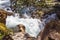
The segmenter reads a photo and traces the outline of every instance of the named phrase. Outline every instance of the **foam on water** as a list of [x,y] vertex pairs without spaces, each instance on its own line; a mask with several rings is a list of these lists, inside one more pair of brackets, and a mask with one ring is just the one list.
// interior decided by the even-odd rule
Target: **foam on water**
[[[12,12],[11,7],[10,9],[11,2],[10,4],[10,0],[0,0],[0,9],[3,9],[7,11]],[[7,10],[8,9],[10,10]]]
[[37,36],[42,29],[44,28],[43,23],[38,19],[34,19],[32,18],[28,19],[30,18],[23,19],[25,18],[18,18],[17,16],[13,17],[15,16],[7,16],[6,23],[7,27],[10,28],[15,27],[20,24],[23,24],[25,26],[26,30],[26,32],[32,36],[33,37],[37,37]]
[[[34,19],[31,17],[29,13],[34,10],[37,10],[35,8],[31,6],[31,7],[26,8],[28,7],[25,8],[27,9],[22,9],[21,13],[25,13],[23,14],[25,18],[24,20],[24,18],[20,18],[18,13],[18,16],[16,13],[15,16],[11,15],[12,16],[7,16],[6,23],[6,25],[8,28],[15,27],[20,24],[23,24],[26,28],[26,32],[32,36],[33,37],[37,37],[37,36],[42,29],[43,31],[43,29],[45,25],[44,24],[49,22],[51,20],[55,20],[56,18],[56,14],[48,15],[47,14],[48,17],[44,19],[41,19],[44,21],[42,21],[39,19]],[[6,9],[11,7],[8,7],[12,4],[10,4],[10,0],[0,0],[0,8],[5,9],[7,11]],[[9,11],[11,12],[11,8]],[[27,15],[28,13],[29,15]]]

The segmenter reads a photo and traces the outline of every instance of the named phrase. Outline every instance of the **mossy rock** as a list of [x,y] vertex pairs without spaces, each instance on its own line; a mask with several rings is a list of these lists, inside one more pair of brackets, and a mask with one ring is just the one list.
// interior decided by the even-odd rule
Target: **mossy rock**
[[12,34],[13,32],[9,29],[2,23],[0,23],[0,40],[6,35]]

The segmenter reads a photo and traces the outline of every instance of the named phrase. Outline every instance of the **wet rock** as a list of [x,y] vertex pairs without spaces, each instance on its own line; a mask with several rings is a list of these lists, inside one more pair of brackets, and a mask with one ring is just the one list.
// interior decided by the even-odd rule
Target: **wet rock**
[[6,35],[1,39],[4,40],[13,40],[11,36],[10,35]]
[[43,31],[41,36],[41,40],[50,40],[51,39],[56,40],[60,40],[60,29],[59,31],[60,27],[60,20],[56,20],[58,21],[54,20],[52,21],[47,24],[46,25]]
[[58,4],[57,3],[54,7],[54,9],[56,13],[58,18],[60,19],[60,5]]
[[0,22],[5,24],[5,23],[7,16],[7,12],[5,10],[1,9],[0,10]]

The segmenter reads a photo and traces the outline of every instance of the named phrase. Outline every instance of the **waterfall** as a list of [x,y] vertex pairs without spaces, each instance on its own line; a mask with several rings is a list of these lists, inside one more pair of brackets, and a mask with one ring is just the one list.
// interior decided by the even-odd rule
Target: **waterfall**
[[[13,17],[13,15],[9,16],[7,16],[6,20],[6,24],[7,28],[10,28],[15,27],[20,24],[23,24],[26,28],[26,32],[32,36],[34,37],[38,37],[37,36],[42,29],[43,31],[43,29],[45,25],[45,23],[47,23],[51,20],[55,20],[56,18],[55,19],[56,15],[57,14],[46,15],[49,17],[42,19],[42,21],[39,19],[34,18],[34,20],[31,16],[31,12],[35,11],[37,9],[32,6],[31,7],[27,7],[22,9],[21,12],[21,14],[25,17],[21,18],[20,18],[19,14],[15,13]],[[10,7],[8,7],[12,4],[10,4],[10,0],[0,0],[0,8],[1,8],[7,11],[11,12],[12,12]],[[8,9],[9,10],[7,10],[7,9]]]
[[19,18],[15,16],[7,16],[6,22],[6,26],[9,28],[15,27],[20,24],[23,24],[24,25],[26,29],[26,33],[30,34],[32,37],[37,37],[37,36],[39,33],[44,27],[43,23],[41,23],[43,22],[38,19],[28,18],[23,19],[25,18]]

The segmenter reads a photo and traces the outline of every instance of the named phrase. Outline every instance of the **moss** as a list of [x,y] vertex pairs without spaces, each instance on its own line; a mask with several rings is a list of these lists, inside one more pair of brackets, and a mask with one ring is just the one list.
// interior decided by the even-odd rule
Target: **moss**
[[2,40],[2,38],[6,35],[12,34],[13,32],[9,29],[2,23],[0,23],[0,40]]

